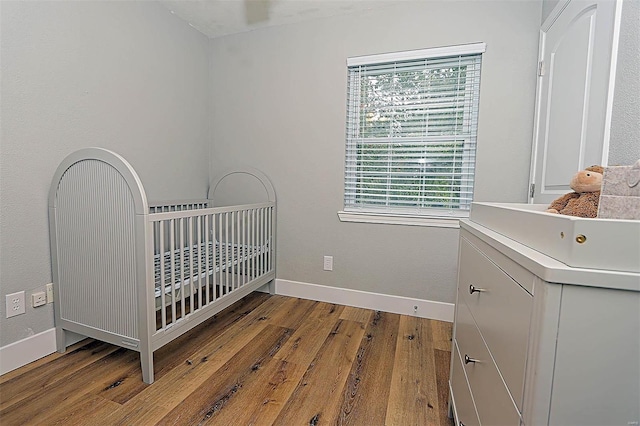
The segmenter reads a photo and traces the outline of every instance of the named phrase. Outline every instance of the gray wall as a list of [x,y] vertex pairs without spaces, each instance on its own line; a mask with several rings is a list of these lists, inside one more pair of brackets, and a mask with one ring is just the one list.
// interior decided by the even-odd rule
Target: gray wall
[[629,165],[640,159],[640,0],[623,0],[622,14],[613,107],[612,114],[609,157],[609,165]]
[[[47,196],[51,179],[59,162],[72,151],[89,146],[100,146],[114,150],[130,161],[141,177],[150,199],[205,197],[208,184],[209,128],[209,40],[154,2],[13,2],[1,1],[1,80],[0,209],[0,328],[0,347],[54,327],[52,305],[33,309],[29,302],[32,290],[40,289],[51,280],[50,258],[48,237]],[[5,319],[4,294],[27,289],[27,314]]]
[[[343,208],[344,155],[345,151],[346,57],[482,41],[487,43],[487,51],[483,58],[478,143],[476,201],[525,202],[529,171],[541,1],[502,1],[422,1],[402,2],[392,8],[373,10],[363,13],[259,30],[211,40],[212,89],[212,171],[245,164],[261,169],[273,180],[278,197],[278,278],[352,289],[447,302],[454,302],[458,229],[339,222],[336,212]],[[334,255],[334,272],[322,271],[322,255]]]

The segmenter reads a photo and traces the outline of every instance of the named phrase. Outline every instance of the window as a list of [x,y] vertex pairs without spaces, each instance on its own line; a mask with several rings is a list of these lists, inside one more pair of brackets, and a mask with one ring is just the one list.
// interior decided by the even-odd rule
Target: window
[[348,89],[345,185],[345,213],[357,213],[392,216],[451,218],[468,216],[473,194],[481,57],[485,43],[352,58],[348,58]]

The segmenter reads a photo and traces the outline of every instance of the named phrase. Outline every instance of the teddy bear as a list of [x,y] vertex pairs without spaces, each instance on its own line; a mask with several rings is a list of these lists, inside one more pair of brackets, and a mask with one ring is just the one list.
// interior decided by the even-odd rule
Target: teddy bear
[[602,166],[594,165],[576,173],[570,181],[570,187],[575,191],[564,195],[558,198],[549,205],[547,212],[580,217],[591,218],[595,218],[597,214],[601,188],[603,179],[604,169]]

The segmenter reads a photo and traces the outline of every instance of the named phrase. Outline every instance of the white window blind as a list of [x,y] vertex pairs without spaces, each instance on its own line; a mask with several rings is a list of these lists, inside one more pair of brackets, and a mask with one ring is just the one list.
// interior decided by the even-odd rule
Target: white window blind
[[468,215],[473,194],[481,60],[484,43],[348,59],[348,93],[345,178],[345,212],[354,212],[443,217],[455,217]]

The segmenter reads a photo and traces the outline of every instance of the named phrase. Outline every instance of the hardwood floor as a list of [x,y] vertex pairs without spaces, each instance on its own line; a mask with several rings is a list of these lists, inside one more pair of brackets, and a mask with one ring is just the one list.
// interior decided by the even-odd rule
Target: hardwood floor
[[254,293],[157,351],[154,356],[156,381],[151,386],[142,383],[138,352],[87,339],[69,348],[65,354],[54,354],[0,377],[0,425],[152,425],[367,425],[452,425],[447,413],[448,380],[452,324],[443,322],[280,296]]

